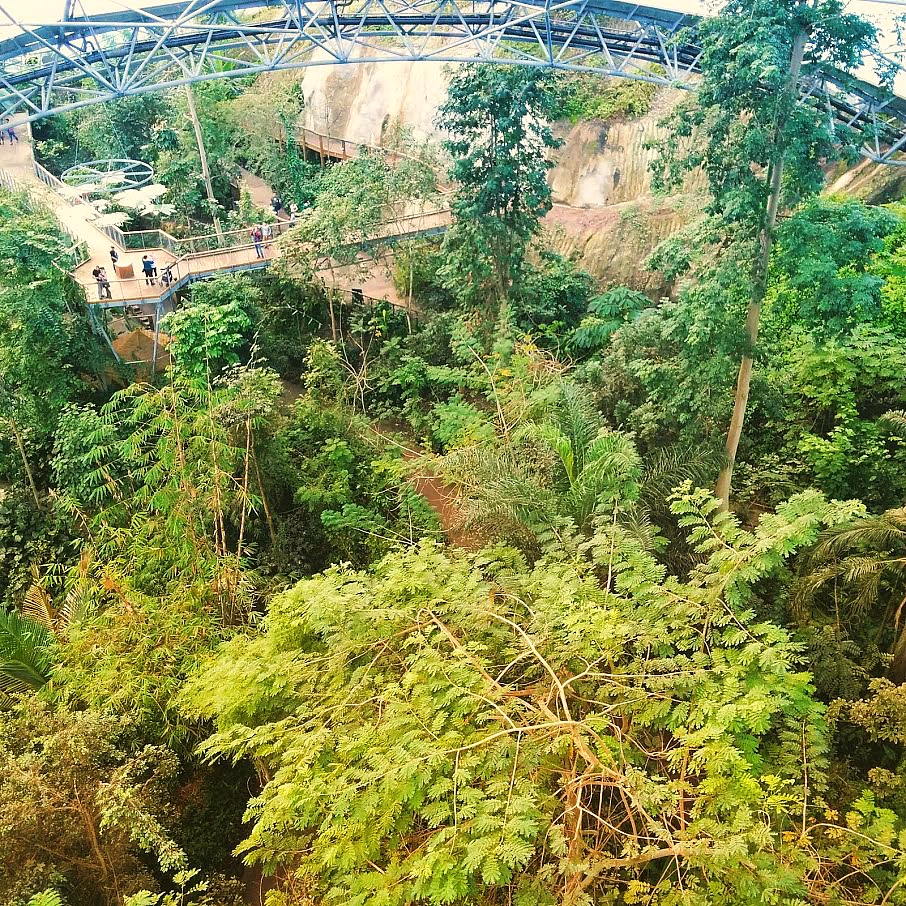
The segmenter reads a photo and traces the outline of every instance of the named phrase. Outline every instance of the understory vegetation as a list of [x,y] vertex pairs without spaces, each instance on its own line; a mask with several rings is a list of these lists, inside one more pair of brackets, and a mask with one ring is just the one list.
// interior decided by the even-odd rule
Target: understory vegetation
[[[188,285],[163,323],[170,361],[155,374],[114,363],[69,274],[75,250],[50,213],[26,195],[0,190],[0,899],[13,906],[409,906],[720,906],[906,904],[906,210],[824,191],[831,161],[855,162],[863,135],[829,127],[825,109],[801,102],[790,70],[803,46],[802,79],[824,64],[852,74],[876,44],[873,29],[834,0],[732,0],[701,26],[702,84],[667,112],[653,167],[656,188],[680,193],[697,172],[696,216],[637,266],[672,288],[665,297],[587,274],[546,229],[556,119],[645,114],[655,94],[647,83],[606,83],[519,66],[460,66],[436,117],[444,153],[413,146],[321,166],[300,155],[291,133],[304,100],[284,83],[205,82],[196,97],[210,157],[221,156],[212,210],[184,122],[165,112],[175,99],[147,95],[50,119],[38,132],[38,153],[57,170],[101,152],[113,129],[124,157],[152,157],[183,219],[247,216],[229,195],[234,166],[247,166],[308,212],[282,239],[269,270],[217,276]],[[446,230],[411,229],[397,242],[383,226],[443,204],[452,212]],[[382,274],[396,287],[393,305],[347,292],[341,276]]]

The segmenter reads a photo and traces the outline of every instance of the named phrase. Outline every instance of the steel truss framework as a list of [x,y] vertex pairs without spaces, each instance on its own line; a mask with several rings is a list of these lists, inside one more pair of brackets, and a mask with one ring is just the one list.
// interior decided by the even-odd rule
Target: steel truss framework
[[[694,42],[695,17],[666,9],[614,0],[246,0],[191,0],[88,16],[75,0],[69,0],[61,21],[23,23],[0,11],[19,34],[0,42],[0,116],[10,115],[19,123],[118,98],[209,80],[326,64],[393,61],[490,62],[595,72],[694,90],[701,52]],[[822,110],[832,123],[863,128],[866,138],[863,154],[871,160],[906,165],[906,101],[866,83],[845,86],[831,72],[812,73],[802,87],[802,101]]]

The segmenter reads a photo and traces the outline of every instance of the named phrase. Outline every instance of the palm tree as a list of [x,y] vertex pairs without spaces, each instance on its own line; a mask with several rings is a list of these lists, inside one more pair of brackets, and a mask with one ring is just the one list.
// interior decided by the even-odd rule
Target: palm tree
[[872,614],[880,617],[880,626],[892,628],[894,636],[889,676],[897,685],[906,681],[906,540],[906,507],[900,507],[833,528],[824,534],[808,559],[794,597],[794,605],[801,619],[806,617],[810,606],[821,591],[833,586],[835,606],[854,624],[865,621]]
[[79,563],[69,580],[60,607],[56,606],[37,567],[32,568],[33,581],[24,598],[21,611],[0,611],[0,701],[13,695],[37,690],[48,682],[55,662],[53,654],[58,635],[68,626],[85,615],[95,599],[97,590],[88,573],[93,554],[87,547],[81,555]]
[[610,513],[648,549],[652,549],[657,531],[652,525],[670,514],[666,502],[673,489],[685,480],[709,483],[716,457],[685,447],[666,448],[643,461],[630,436],[608,428],[584,388],[562,380],[556,397],[540,420],[526,422],[512,433],[512,443],[490,452],[486,447],[472,447],[449,454],[443,462],[467,497],[467,526],[544,542],[548,538],[562,539],[563,530],[571,526],[587,536],[597,516]]

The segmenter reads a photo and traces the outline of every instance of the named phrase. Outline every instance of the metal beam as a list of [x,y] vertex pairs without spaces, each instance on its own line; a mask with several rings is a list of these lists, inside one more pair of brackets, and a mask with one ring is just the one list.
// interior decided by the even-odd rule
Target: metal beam
[[[696,18],[671,9],[614,0],[348,0],[183,0],[87,16],[79,2],[68,2],[60,22],[20,21],[0,10],[19,33],[0,42],[0,112],[21,123],[111,100],[210,80],[337,63],[412,61],[497,63],[590,72],[695,90],[702,50],[693,42]],[[906,165],[901,159],[906,142],[906,101],[867,83],[852,84],[831,72],[811,72],[803,101],[826,111],[836,125],[865,131],[864,155],[872,160]]]

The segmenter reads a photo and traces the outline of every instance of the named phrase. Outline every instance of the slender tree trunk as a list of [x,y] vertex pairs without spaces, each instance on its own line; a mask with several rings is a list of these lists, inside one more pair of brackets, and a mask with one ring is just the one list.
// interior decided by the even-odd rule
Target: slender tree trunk
[[408,251],[409,263],[409,272],[408,291],[406,309],[406,314],[408,331],[411,335],[412,329],[411,315],[414,278],[414,259],[412,246],[410,242]]
[[[781,135],[786,117],[782,120],[778,119],[774,135],[774,157],[770,172],[770,192],[759,238],[760,252],[755,269],[754,284],[746,318],[746,349],[739,368],[733,410],[725,447],[726,465],[721,471],[716,482],[715,495],[721,502],[722,510],[728,510],[734,465],[745,418],[762,306],[765,294],[781,192],[785,151],[781,143]],[[800,30],[795,39],[792,48],[787,86],[779,103],[784,105],[797,88],[807,40],[807,33]]]
[[42,509],[41,503],[36,486],[32,470],[28,461],[21,434],[18,427],[15,422],[11,422],[13,432],[26,474],[37,508]]
[[223,241],[223,232],[219,217],[216,212],[216,199],[214,195],[202,131],[195,104],[193,91],[191,85],[186,85],[185,89],[189,114],[191,119],[199,152],[203,179],[216,233],[219,240]]
[[257,482],[261,496],[262,504],[266,519],[272,544],[276,546],[277,538],[271,512],[267,501],[265,488],[262,480],[253,438],[252,439],[251,454],[256,476]]

